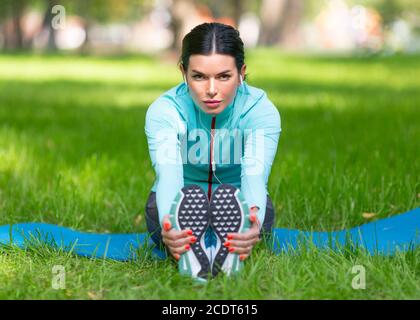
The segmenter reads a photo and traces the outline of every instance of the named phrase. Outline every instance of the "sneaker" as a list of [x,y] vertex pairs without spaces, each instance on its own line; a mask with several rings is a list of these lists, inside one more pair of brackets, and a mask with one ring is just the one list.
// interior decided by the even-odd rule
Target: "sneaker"
[[202,188],[197,185],[191,185],[183,187],[176,197],[171,207],[170,218],[172,226],[177,230],[191,229],[194,236],[198,239],[195,243],[190,245],[191,249],[181,255],[178,263],[180,273],[204,281],[211,275],[211,265],[210,260],[204,249],[204,245],[205,239],[204,235],[209,225],[209,202],[205,193]]
[[216,276],[221,270],[228,275],[239,272],[242,267],[243,263],[239,258],[238,254],[229,252],[227,247],[222,244],[227,240],[227,233],[240,233],[244,232],[250,228],[249,213],[249,208],[239,189],[232,185],[228,184],[222,184],[213,192],[210,202],[209,214],[210,216],[210,224],[217,236],[217,240],[216,253],[212,265],[212,275]]

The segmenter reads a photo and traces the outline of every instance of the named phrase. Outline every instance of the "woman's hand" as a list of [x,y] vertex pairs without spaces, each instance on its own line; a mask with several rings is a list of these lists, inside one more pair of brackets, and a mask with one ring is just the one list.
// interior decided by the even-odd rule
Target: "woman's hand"
[[228,248],[230,253],[236,253],[240,255],[240,260],[242,261],[246,259],[250,254],[255,244],[260,241],[260,223],[258,219],[256,214],[258,211],[257,207],[254,209],[250,209],[250,214],[249,218],[252,224],[251,228],[247,231],[243,233],[231,233],[227,235],[227,241],[223,244]]
[[162,234],[162,240],[165,244],[172,256],[177,260],[179,260],[181,254],[186,253],[190,248],[190,244],[196,243],[197,239],[193,234],[191,229],[187,229],[180,231],[174,230],[169,219],[169,215],[165,215],[163,222],[163,226],[161,234]]

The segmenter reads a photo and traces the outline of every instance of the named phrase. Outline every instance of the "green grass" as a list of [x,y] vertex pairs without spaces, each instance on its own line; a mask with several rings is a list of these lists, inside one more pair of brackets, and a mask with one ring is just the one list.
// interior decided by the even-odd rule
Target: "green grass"
[[[156,97],[182,80],[174,63],[166,63],[150,58],[40,57],[39,56],[0,56],[0,225],[31,221],[52,223],[91,232],[145,232],[146,228],[143,216],[145,204],[154,176],[149,159],[144,131],[144,118],[147,107]],[[370,221],[362,217],[362,212],[375,212],[378,219],[419,207],[420,200],[419,157],[420,126],[419,57],[312,57],[283,55],[272,50],[257,50],[248,53],[248,83],[264,89],[282,114],[282,132],[278,151],[269,181],[269,189],[276,211],[276,227],[322,230],[349,228]],[[294,254],[272,255],[260,244],[254,251],[241,274],[233,278],[219,277],[202,286],[179,276],[174,261],[143,260],[128,262],[82,258],[44,246],[24,249],[0,248],[0,299],[278,299],[420,299],[420,249],[392,257],[370,256],[364,252],[338,253],[308,248]],[[51,285],[53,265],[63,265],[66,269],[66,290],[54,290]],[[352,268],[355,264],[366,267],[366,290],[352,289]]]

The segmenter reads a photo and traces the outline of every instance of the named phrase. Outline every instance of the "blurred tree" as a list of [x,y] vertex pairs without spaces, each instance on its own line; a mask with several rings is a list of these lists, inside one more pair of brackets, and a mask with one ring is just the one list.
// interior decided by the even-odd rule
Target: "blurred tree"
[[23,48],[23,35],[21,22],[25,9],[28,4],[28,0],[2,0],[0,3],[0,18],[3,22],[2,26],[4,39],[4,46],[6,50],[18,50]]
[[52,8],[56,5],[60,5],[60,1],[58,0],[45,0],[45,9],[43,21],[43,29],[48,31],[48,41],[47,50],[51,52],[57,50],[57,47],[55,39],[56,32],[54,28],[53,29],[52,21],[54,17],[53,13],[52,12]]
[[235,27],[238,27],[241,18],[245,11],[250,7],[252,2],[257,3],[261,0],[256,1],[242,0],[200,0],[195,2],[206,5],[211,11],[213,15],[216,19],[224,17],[232,17],[233,21],[234,21]]
[[279,40],[280,36],[280,22],[283,16],[287,0],[262,0],[261,8],[260,12],[261,28],[259,40],[259,44],[267,46],[275,43]]
[[244,1],[240,0],[231,0],[231,5],[233,9],[233,17],[235,24],[236,27],[238,27],[240,22],[240,19],[244,11]]
[[300,26],[302,22],[304,10],[304,0],[288,0],[286,6],[285,10],[283,12],[283,18],[280,24],[280,36],[279,43],[285,46],[289,46],[294,47],[298,45],[300,34],[299,36],[299,32]]
[[184,23],[184,19],[188,19],[188,14],[186,14],[186,9],[194,6],[193,0],[174,0],[170,6],[169,11],[171,15],[171,20],[170,27],[172,31],[173,35],[173,41],[171,47],[172,50],[176,51],[180,50],[182,28]]
[[303,17],[304,5],[302,0],[262,0],[260,12],[261,25],[261,29],[259,41],[259,44],[268,46],[279,43],[284,44],[290,43],[295,41],[297,30]]

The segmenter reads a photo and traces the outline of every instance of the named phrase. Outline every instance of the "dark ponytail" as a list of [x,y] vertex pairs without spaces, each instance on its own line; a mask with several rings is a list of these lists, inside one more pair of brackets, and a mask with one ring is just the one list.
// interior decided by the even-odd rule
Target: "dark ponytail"
[[230,56],[234,57],[239,74],[244,63],[244,46],[239,34],[239,31],[231,26],[214,22],[212,23],[204,23],[195,27],[183,38],[182,45],[182,52],[180,60],[180,63],[187,72],[189,61],[189,57],[194,54],[209,55],[213,53],[230,55]]

